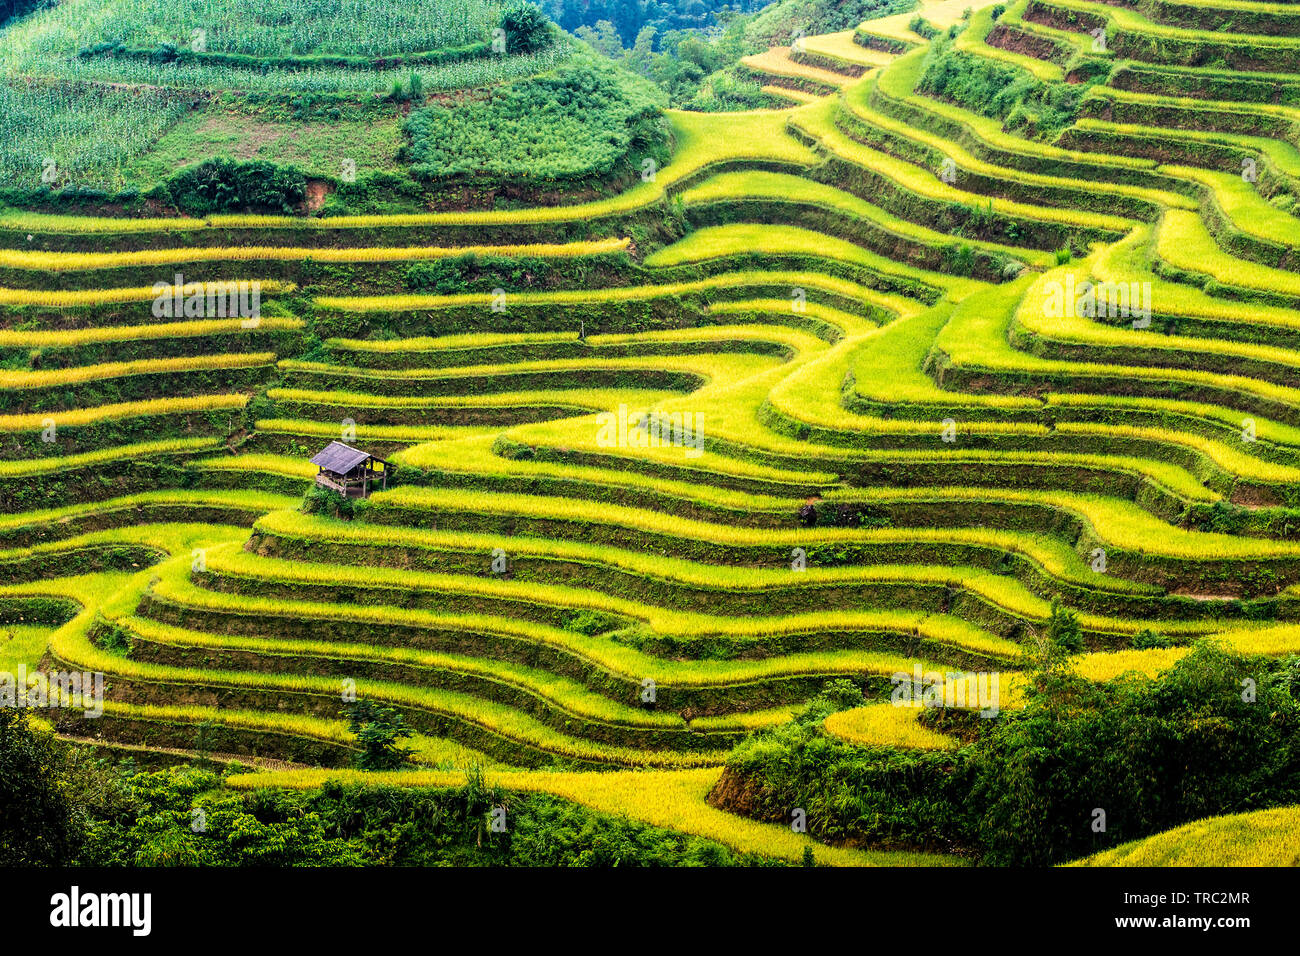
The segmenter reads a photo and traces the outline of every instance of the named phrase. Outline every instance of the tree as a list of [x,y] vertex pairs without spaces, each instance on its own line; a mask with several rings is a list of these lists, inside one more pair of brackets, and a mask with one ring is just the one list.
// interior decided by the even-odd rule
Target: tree
[[554,38],[553,28],[549,20],[539,8],[531,3],[521,3],[505,10],[502,15],[501,25],[505,33],[507,52],[512,55],[533,53],[550,46]]
[[579,26],[575,31],[576,35],[589,44],[598,52],[612,59],[620,59],[625,52],[618,34],[613,24],[607,20],[600,20],[593,26]]
[[224,157],[218,157],[178,171],[168,181],[167,186],[174,205],[183,212],[197,216],[219,213],[248,211],[291,214],[306,197],[306,180],[301,171],[260,160],[243,162]]
[[1291,665],[1238,654],[1204,641],[1155,680],[1136,674],[1099,685],[1078,677],[1058,677],[1029,690],[1025,708],[1001,716],[977,747],[976,777],[965,798],[981,817],[971,832],[983,846],[982,863],[1043,867],[1206,817],[1294,803],[1300,800],[1300,702],[1291,694]]
[[1047,636],[1049,641],[1058,648],[1069,653],[1077,653],[1083,650],[1083,640],[1081,628],[1076,614],[1059,603],[1059,599],[1053,598],[1050,607],[1050,615],[1047,627]]
[[363,748],[357,759],[357,766],[366,770],[390,770],[399,767],[413,751],[408,748],[399,747],[396,743],[398,739],[411,737],[414,733],[406,726],[404,717],[392,707],[359,700],[348,704],[341,713],[349,720],[349,728]]
[[69,794],[68,768],[62,747],[51,734],[34,726],[25,711],[11,707],[0,707],[0,866],[44,866],[69,863],[82,841],[83,833],[80,816]]

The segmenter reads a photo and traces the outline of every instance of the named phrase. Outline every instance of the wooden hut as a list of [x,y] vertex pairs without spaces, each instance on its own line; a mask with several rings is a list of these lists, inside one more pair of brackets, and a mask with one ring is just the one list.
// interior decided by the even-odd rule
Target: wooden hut
[[317,485],[330,489],[350,498],[368,498],[372,484],[379,483],[381,490],[386,489],[387,476],[392,466],[385,460],[337,441],[333,441],[323,450],[311,459],[311,463],[318,466],[318,473],[315,479]]

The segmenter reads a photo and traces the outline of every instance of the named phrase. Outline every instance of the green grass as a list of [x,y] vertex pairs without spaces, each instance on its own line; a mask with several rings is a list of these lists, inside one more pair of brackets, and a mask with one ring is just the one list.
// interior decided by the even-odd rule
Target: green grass
[[396,157],[402,144],[401,119],[395,108],[362,118],[291,122],[251,112],[239,112],[213,108],[191,112],[169,128],[148,152],[123,169],[123,182],[145,188],[165,180],[184,167],[220,156],[241,160],[262,160],[296,167],[308,175],[337,179],[343,175],[342,160],[353,161],[358,178],[378,172],[397,172],[402,168]]
[[109,36],[120,39],[129,47],[154,47],[163,42],[188,47],[195,22],[204,25],[208,50],[259,56],[347,53],[377,56],[463,45],[487,39],[497,22],[493,6],[486,0],[444,0],[437,4],[396,7],[365,1],[348,5],[339,0],[310,0],[293,4],[284,0],[263,0],[252,8],[243,0],[71,0],[37,16],[40,33],[88,45]]
[[[314,0],[306,7],[276,0],[253,11],[241,0],[183,1],[175,5],[155,0],[68,0],[12,24],[6,31],[8,74],[174,87],[322,93],[348,91],[387,92],[393,81],[408,78],[411,66],[365,68],[307,61],[304,69],[234,68],[210,57],[227,53],[252,57],[339,55],[374,59],[393,54],[413,54],[489,41],[496,10],[482,0],[460,0],[395,9],[366,1],[342,12],[341,0]],[[571,52],[568,44],[558,43],[535,54],[520,56],[479,55],[434,66],[417,66],[426,90],[475,87],[548,69]],[[163,44],[193,51],[195,22],[204,23],[206,50],[193,57],[163,62],[146,55]],[[119,40],[136,55],[110,56],[105,50],[84,58],[77,52],[107,40]]]

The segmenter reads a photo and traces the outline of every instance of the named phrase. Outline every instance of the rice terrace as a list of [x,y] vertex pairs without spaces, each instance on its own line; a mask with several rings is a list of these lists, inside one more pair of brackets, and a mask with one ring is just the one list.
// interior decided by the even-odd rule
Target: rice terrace
[[1300,858],[1300,3],[1221,0],[677,0],[676,4],[561,0],[0,0],[0,865],[41,867],[398,866],[1296,867]]

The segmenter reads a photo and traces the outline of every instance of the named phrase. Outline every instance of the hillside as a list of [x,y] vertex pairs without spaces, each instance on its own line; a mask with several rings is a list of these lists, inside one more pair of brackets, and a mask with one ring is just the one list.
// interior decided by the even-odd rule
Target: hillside
[[[16,22],[4,32],[7,56],[0,68],[0,102],[10,120],[0,132],[0,201],[52,211],[98,203],[98,212],[143,216],[232,212],[317,212],[327,215],[489,205],[498,193],[541,202],[558,191],[596,195],[620,191],[639,176],[643,159],[665,163],[670,144],[655,89],[587,53],[527,4],[502,8],[482,0],[413,6],[392,22],[387,7],[368,0],[343,9],[336,0],[261,10],[258,28],[246,29],[248,5],[240,0],[214,6],[67,0]],[[220,158],[256,165],[236,176],[202,167],[197,183],[191,167]]]
[[[847,865],[960,864],[979,856],[941,822],[886,833],[870,814],[789,824],[800,779],[764,789],[765,758],[813,738],[904,771],[952,772],[982,730],[951,693],[998,674],[1002,723],[1031,699],[1043,646],[1088,687],[1122,687],[1137,714],[1150,702],[1120,675],[1215,687],[1233,701],[1246,675],[1289,716],[1288,656],[1300,653],[1300,132],[1300,14],[1290,5],[1222,0],[1121,4],[1076,0],[940,3],[775,48],[742,62],[782,108],[723,114],[663,110],[658,91],[542,22],[535,42],[491,53],[492,31],[512,10],[464,0],[445,18],[420,5],[338,32],[327,0],[319,15],[246,25],[247,4],[63,0],[1,30],[0,211],[0,629],[0,669],[105,673],[103,716],[49,710],[59,734],[113,752],[245,760],[225,788],[314,789],[331,780],[459,788],[470,770],[510,793],[540,794],[771,860]],[[351,768],[361,747],[340,709],[355,698],[392,707],[412,731],[410,767],[376,774]],[[385,459],[385,488],[353,501],[314,487],[311,457],[336,440]],[[1063,862],[1153,831],[1115,811],[1107,834],[1017,861]],[[891,707],[898,678],[937,673],[947,708]],[[1201,752],[1228,721],[1257,717],[1198,710],[1170,760]],[[1204,806],[1169,805],[1178,823],[1240,809],[1236,787],[1206,785]],[[1300,802],[1293,763],[1258,769],[1267,806]],[[1255,736],[1289,755],[1297,726],[1280,719]],[[212,19],[204,51],[182,50],[197,8]],[[1250,761],[1234,749],[1205,774],[1229,774]],[[1200,675],[1206,638],[1229,665]]]
[[1079,865],[1102,866],[1300,866],[1300,850],[1295,837],[1296,815],[1294,807],[1199,821],[1169,832],[1121,846],[1082,861]]

